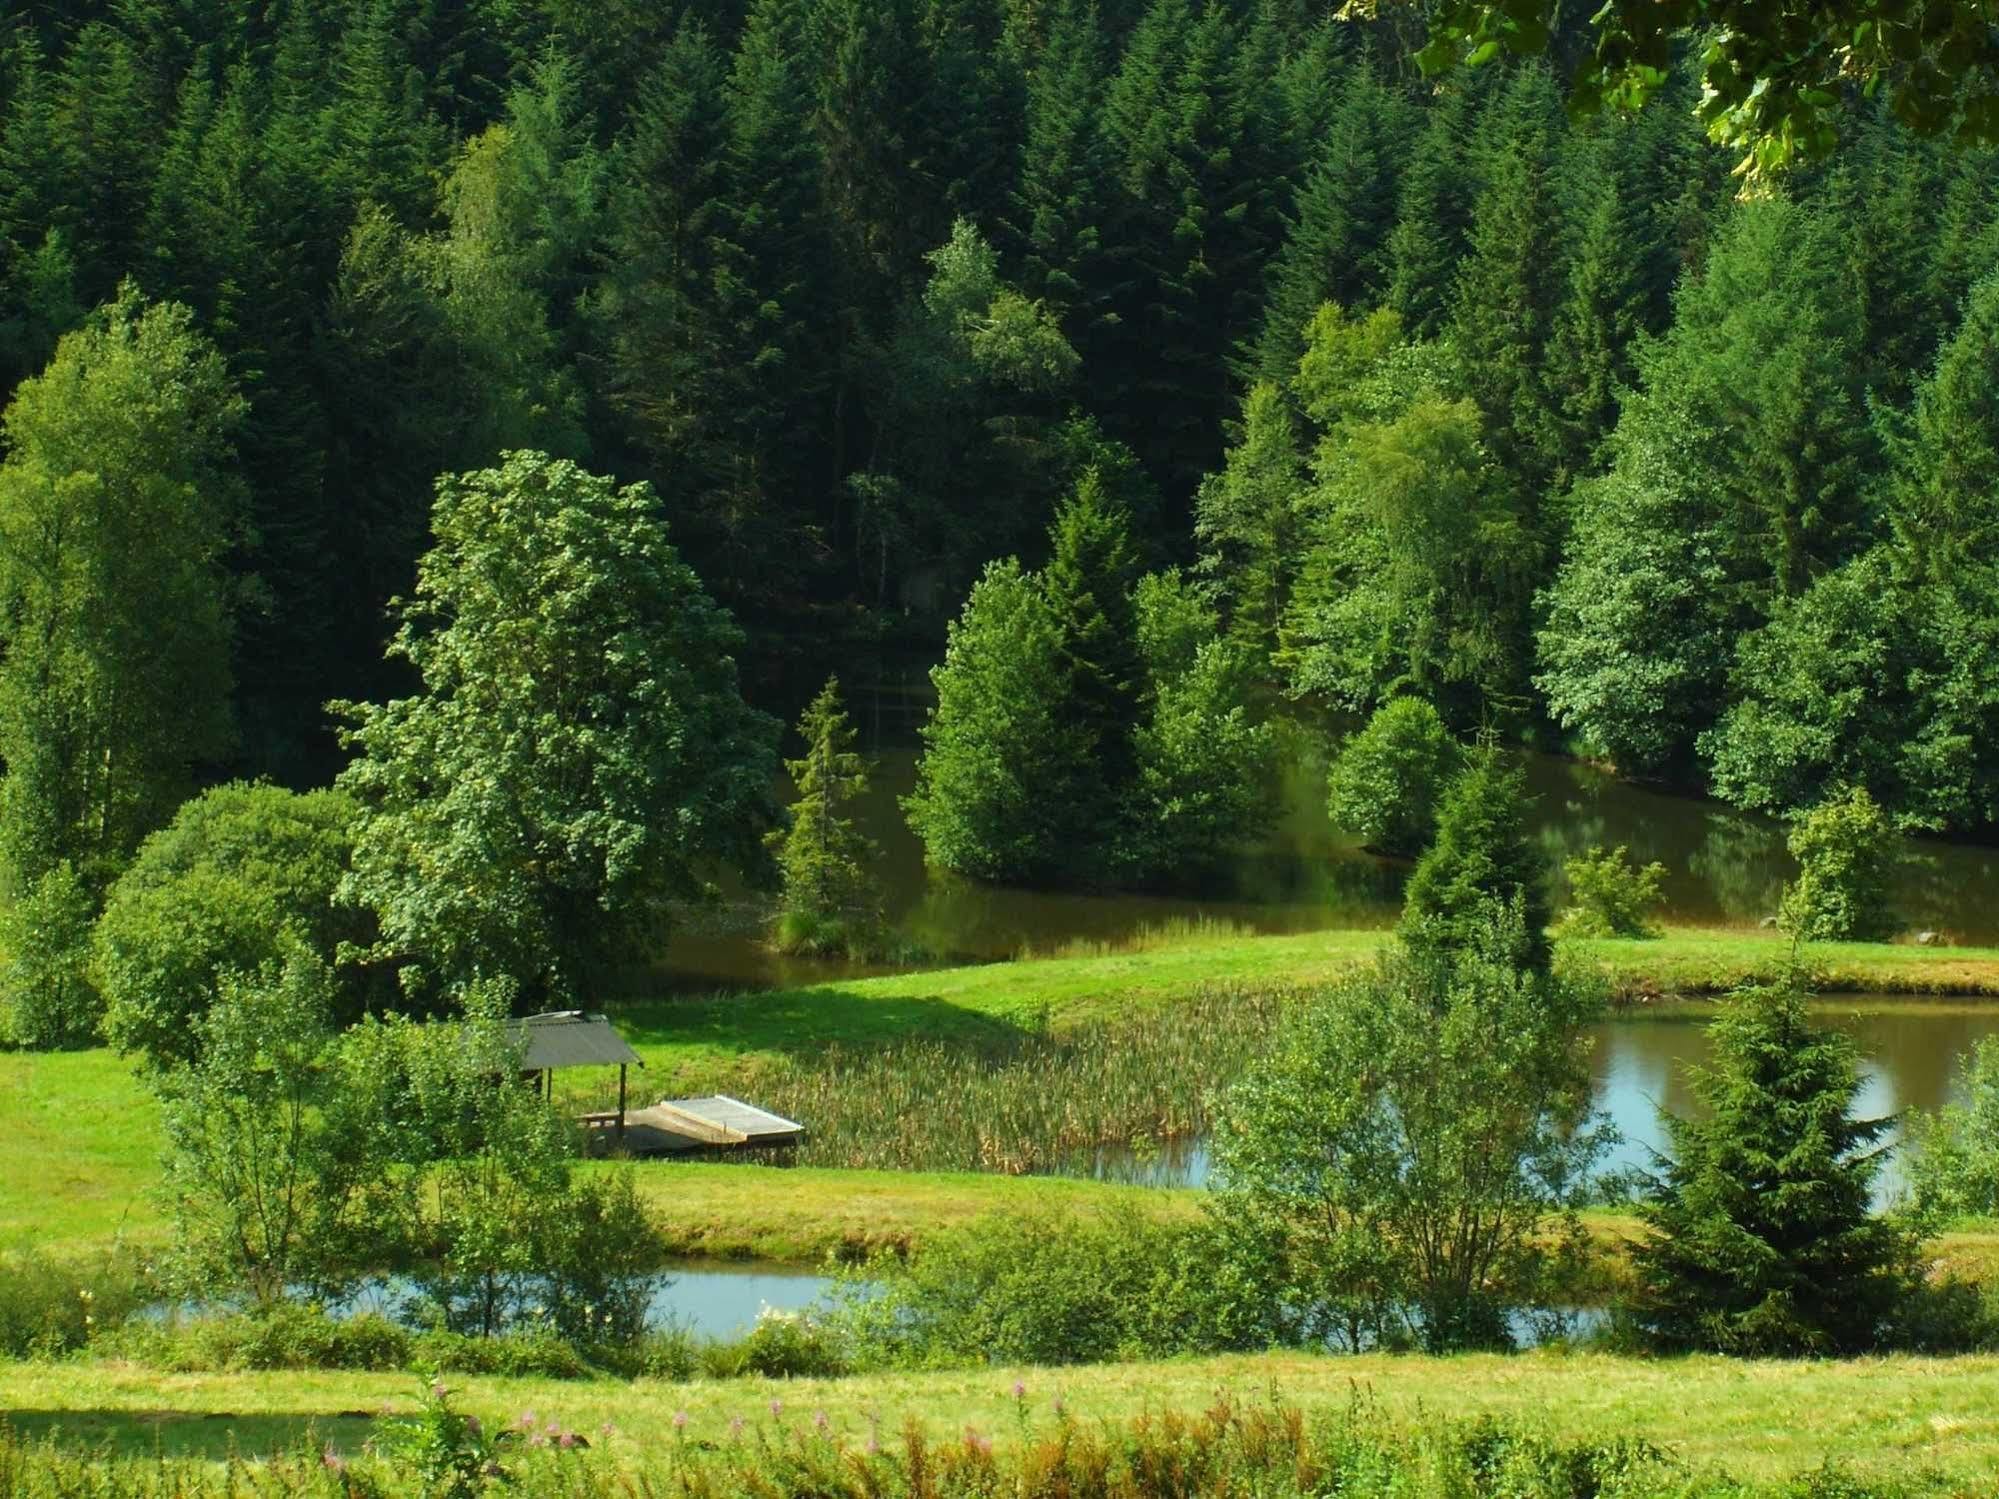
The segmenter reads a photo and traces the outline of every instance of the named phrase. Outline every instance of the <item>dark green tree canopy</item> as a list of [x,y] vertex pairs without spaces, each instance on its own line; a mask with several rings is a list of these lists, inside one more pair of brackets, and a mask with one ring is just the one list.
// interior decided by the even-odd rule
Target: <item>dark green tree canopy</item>
[[1677,1350],[1708,1349],[1750,1356],[1843,1355],[1874,1348],[1912,1270],[1912,1247],[1902,1226],[1871,1211],[1871,1192],[1886,1157],[1883,1143],[1893,1120],[1854,1118],[1852,1110],[1861,1082],[1851,1039],[1809,1024],[1802,992],[1788,988],[1746,990],[1732,997],[1711,1027],[1716,1059],[1695,1072],[1694,1089],[1704,1117],[1665,1116],[1671,1146],[1642,1209],[1653,1234],[1633,1250],[1642,1288],[1638,1320],[1661,1346]]

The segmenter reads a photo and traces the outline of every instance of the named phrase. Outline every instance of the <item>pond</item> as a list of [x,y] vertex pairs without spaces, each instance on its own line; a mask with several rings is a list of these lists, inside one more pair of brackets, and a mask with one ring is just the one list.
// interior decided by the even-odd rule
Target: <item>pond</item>
[[[654,1328],[677,1327],[704,1337],[729,1340],[748,1332],[765,1308],[793,1313],[811,1306],[835,1286],[835,1280],[815,1273],[766,1264],[710,1260],[690,1260],[669,1264],[651,1278],[646,1320]],[[328,1310],[340,1316],[372,1312],[395,1319],[414,1295],[413,1284],[397,1275],[376,1279]]]
[[[1999,1032],[1999,1007],[1856,995],[1828,999],[1815,1006],[1817,1020],[1853,1034],[1862,1054],[1862,1085],[1855,1108],[1862,1118],[1934,1111],[1953,1098],[1959,1059],[1985,1037]],[[1606,1162],[1611,1169],[1651,1169],[1654,1152],[1667,1146],[1657,1111],[1662,1106],[1681,1116],[1697,1112],[1690,1087],[1689,1067],[1712,1059],[1704,1014],[1695,1008],[1622,1017],[1594,1028],[1591,1057],[1598,1102],[1624,1138]],[[1097,1158],[1096,1174],[1106,1179],[1156,1186],[1205,1185],[1210,1171],[1205,1144],[1194,1139],[1154,1151],[1105,1151]],[[1895,1153],[1878,1181],[1877,1199],[1884,1204],[1897,1196],[1905,1179],[1901,1154]]]
[[[1083,942],[1115,942],[1179,922],[1225,922],[1262,934],[1394,923],[1407,866],[1368,855],[1330,825],[1324,810],[1323,765],[1300,760],[1284,773],[1281,818],[1262,846],[1247,852],[1221,889],[1185,894],[1050,892],[980,886],[927,869],[898,803],[915,786],[915,751],[890,747],[877,755],[872,786],[856,817],[882,850],[877,867],[893,921],[906,936],[945,958],[991,960]],[[1753,926],[1775,910],[1780,888],[1792,871],[1781,824],[1715,803],[1638,788],[1574,760],[1532,754],[1521,756],[1533,802],[1529,821],[1553,864],[1592,846],[1627,846],[1635,859],[1667,865],[1664,917],[1678,923]],[[695,912],[676,930],[663,966],[648,981],[685,992],[812,982],[871,971],[858,966],[779,957],[763,941],[769,905],[736,889],[716,907]],[[1910,930],[1934,929],[1959,942],[1999,942],[1999,904],[1989,898],[1999,871],[1999,849],[1959,844],[1905,841],[1897,892],[1898,908]]]

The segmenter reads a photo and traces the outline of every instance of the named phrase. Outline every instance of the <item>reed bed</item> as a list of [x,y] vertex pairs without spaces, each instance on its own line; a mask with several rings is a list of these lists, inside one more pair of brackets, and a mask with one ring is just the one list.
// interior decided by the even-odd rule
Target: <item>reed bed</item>
[[1232,986],[1205,988],[1184,1004],[1160,1008],[1138,1020],[1087,1025],[1056,1033],[1029,1031],[1001,1046],[974,1048],[919,1041],[863,1053],[829,1052],[814,1065],[776,1070],[762,1083],[771,1108],[808,1124],[812,1134],[798,1153],[799,1164],[895,1170],[1094,1174],[1105,1151],[1151,1155],[1206,1132],[1206,1095],[1233,1080],[1266,1044],[1287,997],[1286,991]]
[[[1045,1024],[979,1042],[914,1039],[873,1048],[831,1048],[809,1060],[781,1059],[757,1070],[754,1102],[807,1124],[809,1139],[787,1157],[800,1165],[908,1171],[1105,1174],[1106,1157],[1144,1162],[1202,1135],[1208,1127],[1205,1096],[1232,1081],[1265,1045],[1293,988],[1216,984],[1135,1017],[1050,1030]],[[731,1089],[750,1086],[732,1077],[721,1081]]]

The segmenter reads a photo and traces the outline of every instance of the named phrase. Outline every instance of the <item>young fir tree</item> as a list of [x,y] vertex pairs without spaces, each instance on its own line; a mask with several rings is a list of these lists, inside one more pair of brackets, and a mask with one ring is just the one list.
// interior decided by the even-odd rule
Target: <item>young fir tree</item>
[[1546,972],[1552,955],[1547,929],[1551,916],[1546,861],[1526,831],[1524,781],[1521,771],[1505,769],[1495,752],[1487,749],[1447,788],[1437,814],[1435,837],[1407,883],[1400,932],[1413,951],[1465,950],[1493,923],[1495,910],[1517,912],[1518,924],[1508,957],[1518,968]]
[[854,749],[856,735],[846,713],[836,677],[829,680],[803,714],[797,728],[807,747],[804,757],[784,762],[798,794],[790,809],[790,827],[771,834],[782,878],[782,901],[776,934],[777,946],[787,952],[865,951],[878,935],[882,918],[880,893],[866,867],[878,850],[856,826],[847,809],[868,790],[868,764]]
[[1134,768],[1132,735],[1145,685],[1131,596],[1139,571],[1125,512],[1109,495],[1098,472],[1090,470],[1058,513],[1050,531],[1053,553],[1040,579],[1060,642],[1061,676],[1047,687],[1061,701],[1063,718],[1090,747],[1088,780],[1070,790],[1066,814],[1094,846]]
[[1253,652],[1257,670],[1264,671],[1278,643],[1278,629],[1286,611],[1295,558],[1296,509],[1305,480],[1292,411],[1278,385],[1265,381],[1253,386],[1245,400],[1243,438],[1227,455],[1223,469],[1205,480],[1197,494],[1195,532],[1203,547],[1202,567],[1217,577],[1230,609],[1231,633]]
[[1472,105],[1469,89],[1458,83],[1432,105],[1400,179],[1395,222],[1387,240],[1388,304],[1399,312],[1411,337],[1429,338],[1439,331],[1448,317],[1453,276],[1465,243],[1467,212],[1475,191],[1475,176],[1466,160],[1464,138]]
[[1641,1210],[1653,1233],[1632,1249],[1641,1287],[1636,1306],[1638,1323],[1660,1346],[1674,1350],[1708,1349],[1745,1356],[1852,1355],[1878,1346],[1885,1322],[1911,1282],[1913,1245],[1902,1227],[1869,1211],[1891,1119],[1856,1120],[1851,1111],[1861,1083],[1851,1038],[1809,1025],[1804,994],[1792,986],[1738,992],[1709,1029],[1716,1060],[1694,1071],[1693,1086],[1703,1117],[1664,1116],[1672,1151]]

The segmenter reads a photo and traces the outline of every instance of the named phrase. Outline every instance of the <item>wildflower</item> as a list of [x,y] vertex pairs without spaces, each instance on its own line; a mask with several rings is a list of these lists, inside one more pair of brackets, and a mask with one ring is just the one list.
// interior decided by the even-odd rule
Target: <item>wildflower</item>
[[79,1299],[86,1303],[91,1302],[94,1298],[94,1294],[89,1288],[80,1288],[78,1292]]
[[607,1438],[613,1437],[617,1434],[617,1430],[613,1423],[606,1421],[600,1429],[603,1436]]
[[432,1384],[431,1393],[434,1400],[443,1401],[447,1395],[446,1385],[439,1381]]
[[537,1423],[537,1417],[535,1412],[531,1410],[524,1410],[515,1424],[523,1431],[533,1430]]
[[688,1421],[688,1414],[684,1409],[676,1411],[672,1419],[672,1423],[677,1432],[684,1430]]
[[1057,1393],[1052,1402],[1052,1410],[1054,1415],[1059,1418],[1065,1413],[1065,1405],[1061,1396]]
[[783,1409],[782,1401],[774,1398],[770,1401],[769,1406],[771,1416],[775,1419],[780,1417]]
[[732,1419],[729,1428],[732,1439],[740,1439],[744,1428],[744,1419],[739,1416]]
[[476,1438],[482,1435],[482,1426],[477,1416],[467,1416],[465,1420],[465,1430],[471,1436]]
[[563,1450],[572,1450],[576,1445],[576,1436],[572,1433],[566,1431],[561,1433],[557,1439],[557,1446]]
[[339,1473],[344,1472],[347,1466],[345,1462],[331,1447],[327,1447],[322,1453],[322,1467],[330,1472]]
[[1014,1383],[1012,1389],[1013,1398],[1018,1402],[1024,1400],[1026,1392],[1025,1382],[1017,1379]]
[[561,1423],[552,1417],[546,1424],[546,1431],[552,1435],[560,1433],[563,1429]]
[[871,1433],[864,1448],[868,1456],[877,1456],[882,1451],[877,1434]]

